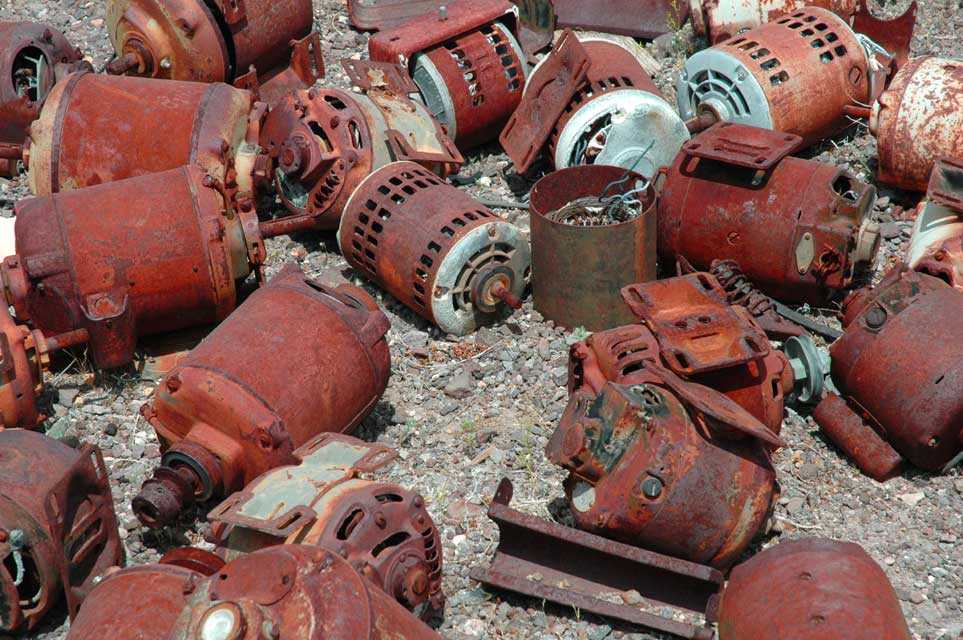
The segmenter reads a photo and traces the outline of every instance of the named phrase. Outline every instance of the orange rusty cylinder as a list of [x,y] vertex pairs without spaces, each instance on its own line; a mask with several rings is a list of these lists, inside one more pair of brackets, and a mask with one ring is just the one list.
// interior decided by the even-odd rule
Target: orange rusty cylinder
[[707,387],[683,380],[655,362],[647,361],[637,383],[630,386],[607,382],[598,394],[584,391],[575,392],[546,448],[547,458],[571,472],[564,485],[577,528],[611,539],[697,563],[722,568],[735,562],[767,521],[779,489],[766,446],[782,446],[782,441],[732,401]]
[[[652,361],[673,370],[687,380],[704,385],[722,393],[741,406],[777,435],[781,431],[786,393],[792,390],[793,376],[786,357],[782,352],[773,350],[759,328],[743,308],[729,306],[725,301],[725,293],[716,280],[705,273],[627,288],[625,294],[632,302],[632,307],[649,326],[634,324],[596,333],[571,347],[569,361],[569,393],[584,390],[597,394],[607,381],[630,385],[645,374],[642,361]],[[711,342],[728,347],[705,358],[703,353],[691,359],[689,350]],[[680,366],[679,354],[698,365],[694,368]],[[737,357],[722,359],[721,353],[735,351]],[[758,349],[748,350],[743,346],[750,343],[757,345]]]
[[858,544],[819,538],[805,538],[782,542],[761,552],[733,569],[719,603],[718,640],[822,640],[832,638],[845,638],[849,640],[910,640],[912,636],[908,628],[896,593],[882,568]]
[[[246,141],[252,105],[252,94],[221,83],[163,82],[150,79],[78,73],[65,78],[52,91],[39,118],[31,127],[28,166],[31,189],[35,194],[44,195],[172,169],[189,164],[196,164],[223,183],[229,165],[237,172],[243,168],[235,158],[249,152]],[[247,183],[251,182],[251,168],[247,166]]]
[[370,60],[400,64],[407,69],[418,88],[421,98],[461,150],[493,140],[521,100],[527,71],[526,58],[518,39],[518,7],[506,0],[457,0],[438,9],[372,36],[369,42]]
[[124,548],[119,538],[107,471],[99,450],[90,444],[77,450],[44,435],[19,429],[0,431],[0,613],[0,631],[7,633],[33,629],[50,609],[65,601],[68,614],[72,619],[102,572],[123,562]]
[[710,44],[716,44],[750,30],[807,7],[821,7],[834,13],[851,24],[860,0],[689,0],[690,22],[696,35],[707,39]]
[[338,234],[339,246],[347,262],[415,312],[448,334],[465,335],[505,314],[506,307],[519,308],[529,279],[531,259],[528,244],[517,227],[502,219],[465,193],[420,166],[410,162],[392,163],[368,176],[354,192],[345,207]]
[[247,86],[269,85],[276,77],[284,87],[270,87],[271,99],[280,96],[284,88],[301,88],[309,86],[323,73],[319,43],[313,34],[312,0],[108,0],[106,7],[107,26],[117,58],[107,65],[107,73],[186,81],[238,83]]
[[883,90],[891,59],[880,52],[878,45],[855,32],[844,19],[825,9],[810,7],[758,27],[691,56],[680,74],[678,89],[679,111],[685,120],[706,116],[711,121],[727,121],[797,135],[802,138],[802,146],[810,146],[854,124],[844,111],[848,107],[865,107],[872,104]]
[[[156,431],[164,451],[161,464],[132,503],[136,515],[148,526],[159,528],[172,522],[185,507],[238,491],[260,474],[278,466],[295,464],[294,450],[321,432],[350,432],[369,414],[384,391],[391,370],[386,338],[389,322],[366,293],[348,284],[334,290],[306,277],[298,268],[289,265],[246,301],[162,379],[152,402],[140,411]],[[266,339],[265,327],[276,328]]]
[[[546,150],[556,169],[585,164],[611,165],[629,168],[647,177],[653,177],[660,167],[669,165],[682,145],[690,136],[685,126],[643,67],[641,48],[633,40],[602,34],[584,34],[577,37],[591,63],[586,77],[554,126]],[[538,72],[537,66],[532,75],[533,79]]]
[[658,254],[668,265],[683,257],[698,269],[709,269],[714,260],[733,260],[760,290],[784,302],[822,303],[874,266],[880,240],[877,222],[872,219],[877,189],[836,166],[788,156],[799,145],[799,137],[731,123],[719,123],[685,145],[672,167],[666,173],[659,201],[658,228]]
[[[345,204],[360,182],[373,172],[394,161],[410,159],[442,175],[457,171],[463,161],[438,124],[424,106],[401,95],[377,87],[363,94],[325,88],[287,94],[268,115],[261,131],[260,144],[271,161],[270,177],[283,204],[292,215],[262,222],[261,232],[268,237],[305,229],[336,230]],[[355,60],[356,68],[365,64]]]
[[551,53],[540,62],[528,79],[522,101],[500,135],[500,141],[520,174],[529,170],[543,148],[547,149],[556,169],[583,164],[612,165],[634,170],[650,178],[660,167],[670,163],[689,134],[678,114],[664,99],[642,65],[644,52],[630,39],[599,34],[579,36],[567,29],[558,40]]
[[895,76],[888,88],[874,105],[869,125],[878,142],[878,177],[881,182],[912,191],[925,191],[936,160],[940,157],[963,158],[963,141],[957,133],[963,126],[963,114],[958,107],[963,91],[963,61],[929,56],[912,58]]
[[[956,337],[963,331],[963,295],[938,278],[909,270],[901,265],[892,269],[875,288],[865,288],[851,295],[843,305],[844,335],[831,346],[832,377],[847,405],[836,402],[838,411],[823,410],[817,415],[821,427],[867,473],[882,480],[898,472],[898,455],[924,470],[940,472],[955,466],[963,456],[963,349]],[[881,469],[878,450],[886,451],[893,463]],[[862,440],[852,436],[854,419],[863,424]],[[847,435],[846,439],[836,437],[837,432]]]
[[219,321],[236,307],[236,285],[264,260],[264,247],[258,234],[256,213],[249,201],[226,204],[213,179],[195,165],[79,190],[22,200],[15,205],[17,254],[5,258],[0,270],[8,304],[14,307],[18,321],[29,321],[47,337],[83,329],[89,334],[88,350],[95,365],[102,368],[120,367],[132,361],[138,337]]
[[91,67],[84,61],[82,52],[70,44],[61,32],[47,25],[30,22],[0,22],[0,176],[13,177],[18,171],[17,165],[31,124],[39,115],[45,100],[57,82],[66,74],[78,69]]
[[207,518],[214,523],[219,552],[228,560],[264,547],[287,543],[317,546],[331,550],[347,560],[358,571],[406,607],[419,612],[423,619],[432,619],[443,610],[441,539],[421,496],[395,485],[360,479],[359,474],[373,472],[397,458],[397,452],[383,445],[369,444],[349,436],[328,433],[311,440],[292,454],[300,463],[267,471],[212,511]]
[[327,550],[301,545],[286,545],[257,552],[223,565],[204,551],[186,549],[203,560],[199,565],[168,554],[159,563],[128,568],[108,576],[98,584],[68,632],[67,640],[100,640],[106,637],[145,640],[206,639],[257,640],[288,638],[311,640],[441,640],[432,630],[356,573],[349,563]]
[[963,292],[963,160],[947,158],[938,158],[935,163],[925,198],[917,205],[914,226],[906,252],[906,262],[908,268],[940,278]]
[[[641,177],[618,167],[592,165],[574,167],[551,173],[539,180],[531,190],[532,283],[534,306],[544,317],[568,328],[584,327],[592,332],[634,322],[634,315],[621,301],[620,292],[625,285],[656,279],[656,208],[654,191]],[[602,226],[584,227],[568,223],[553,215],[573,202],[584,198],[605,196],[614,200],[639,188],[645,189],[636,195],[639,201],[637,218]]]

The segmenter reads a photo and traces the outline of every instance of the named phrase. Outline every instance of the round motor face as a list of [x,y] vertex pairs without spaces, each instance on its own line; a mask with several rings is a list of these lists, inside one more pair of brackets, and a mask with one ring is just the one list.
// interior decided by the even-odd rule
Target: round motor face
[[[473,68],[476,61],[466,59],[463,51],[455,45],[456,41],[451,46],[445,45],[429,52],[417,53],[412,59],[412,78],[420,93],[421,100],[432,114],[445,129],[451,139],[456,140],[460,129],[467,130],[470,123],[462,122],[460,128],[458,119],[476,115],[471,112],[459,114],[459,106],[469,106],[473,110],[484,109],[487,93],[507,95],[514,93],[520,98],[524,89],[526,78],[525,56],[519,43],[510,30],[500,23],[496,22],[490,25],[488,33],[478,33],[486,40],[486,46],[492,49],[492,61],[501,65],[504,70],[503,78],[504,86],[496,91],[482,85],[480,75],[483,70]],[[468,96],[454,96],[443,72],[432,58],[436,50],[444,50],[454,61],[464,80],[462,86],[467,87]],[[502,121],[504,113],[494,113]]]
[[555,151],[555,165],[557,169],[583,164],[597,164],[631,169],[644,176],[653,177],[662,166],[670,166],[684,143],[691,137],[684,123],[670,106],[660,97],[645,91],[629,89],[602,94],[587,102],[573,114],[560,133]]
[[755,77],[740,60],[728,53],[714,48],[701,50],[689,58],[680,74],[677,90],[679,112],[685,121],[708,111],[721,120],[768,129],[773,129],[773,121],[767,96],[763,88]]

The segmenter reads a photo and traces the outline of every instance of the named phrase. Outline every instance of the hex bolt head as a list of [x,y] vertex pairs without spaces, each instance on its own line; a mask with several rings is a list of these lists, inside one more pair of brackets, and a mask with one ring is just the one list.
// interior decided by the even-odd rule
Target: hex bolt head
[[867,326],[873,329],[877,329],[883,326],[886,321],[886,313],[881,307],[874,307],[868,311],[865,319]]

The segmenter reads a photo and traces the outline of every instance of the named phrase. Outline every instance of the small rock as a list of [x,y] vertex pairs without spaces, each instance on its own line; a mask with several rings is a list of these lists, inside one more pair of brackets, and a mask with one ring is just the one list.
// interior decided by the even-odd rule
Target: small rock
[[910,507],[914,507],[921,501],[925,498],[925,494],[922,492],[914,492],[898,495],[897,498],[899,499],[905,504]]
[[76,398],[79,394],[79,389],[70,387],[65,387],[58,390],[58,397],[59,403],[65,406],[71,406]]
[[104,19],[98,18],[91,20],[91,25],[96,28],[98,28],[98,29],[103,27],[105,23]]
[[910,594],[910,601],[914,604],[920,604],[925,601],[925,596],[921,592],[913,590]]
[[474,336],[474,342],[479,345],[487,347],[491,347],[499,342],[498,336],[487,326],[483,326],[477,330]]
[[641,605],[644,601],[644,600],[640,593],[636,590],[634,589],[623,592],[621,597],[624,603],[629,605],[636,606]]
[[791,515],[796,515],[800,513],[803,509],[805,507],[806,501],[804,497],[797,496],[789,499],[786,505],[787,512]]
[[963,479],[956,479],[953,484],[955,489],[958,493],[963,494]]
[[444,393],[450,397],[458,399],[462,399],[467,397],[471,394],[473,387],[473,379],[470,373],[464,369],[460,369],[448,382],[444,388]]
[[885,222],[880,225],[879,233],[885,239],[892,239],[898,237],[901,233],[901,228],[899,224],[895,222]]
[[536,349],[538,354],[541,359],[547,361],[551,359],[551,353],[550,342],[546,338],[542,338],[538,341]]
[[112,423],[108,423],[104,430],[104,434],[111,437],[115,436],[118,432],[118,428],[116,424]]
[[800,477],[806,480],[813,480],[817,478],[820,474],[820,470],[818,466],[814,464],[810,463],[806,463],[800,467],[799,472]]

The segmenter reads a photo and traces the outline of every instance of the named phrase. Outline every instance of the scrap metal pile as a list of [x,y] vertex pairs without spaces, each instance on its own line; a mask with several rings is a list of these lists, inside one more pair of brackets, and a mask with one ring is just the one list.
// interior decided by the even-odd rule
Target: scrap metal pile
[[[963,263],[963,151],[958,104],[963,61],[908,57],[916,7],[888,22],[852,1],[637,3],[622,12],[594,0],[405,2],[348,0],[353,25],[372,34],[366,58],[341,61],[354,89],[327,87],[310,0],[105,0],[115,58],[98,74],[55,28],[31,23],[0,23],[0,173],[26,171],[33,196],[15,206],[15,248],[0,267],[7,307],[0,314],[0,630],[28,632],[63,601],[73,639],[436,638],[429,624],[444,615],[442,540],[421,494],[378,478],[399,452],[351,437],[389,384],[388,317],[356,286],[329,287],[289,265],[267,280],[265,239],[298,231],[332,235],[352,269],[448,335],[463,336],[508,317],[530,295],[536,310],[558,326],[595,332],[570,347],[567,407],[544,453],[570,475],[561,487],[575,527],[512,510],[512,483],[503,480],[488,510],[501,535],[490,566],[475,566],[471,576],[494,590],[507,590],[692,639],[910,638],[896,595],[880,567],[857,544],[813,538],[784,542],[746,558],[766,528],[781,490],[773,463],[787,403],[812,414],[827,437],[866,474],[883,482],[909,466],[944,473],[963,458]],[[160,441],[163,457],[129,507],[145,527],[166,528],[198,504],[207,508],[217,549],[178,548],[155,564],[125,567],[104,460],[95,446],[74,447],[45,436],[38,398],[56,351],[84,349],[98,369],[129,367],[143,338],[213,324],[214,330],[164,372],[142,413]],[[879,181],[924,194],[905,261],[871,285],[880,245],[875,188],[846,171],[802,156],[863,117],[879,142]],[[474,147],[499,141],[519,173],[539,178],[530,193],[531,236],[450,181]],[[673,106],[652,81],[634,37],[652,38],[687,20],[712,44],[686,60]],[[786,306],[840,302],[841,333]],[[639,603],[614,602],[607,593],[640,593]],[[116,605],[136,599],[146,616]],[[276,197],[285,211],[266,213]]]

